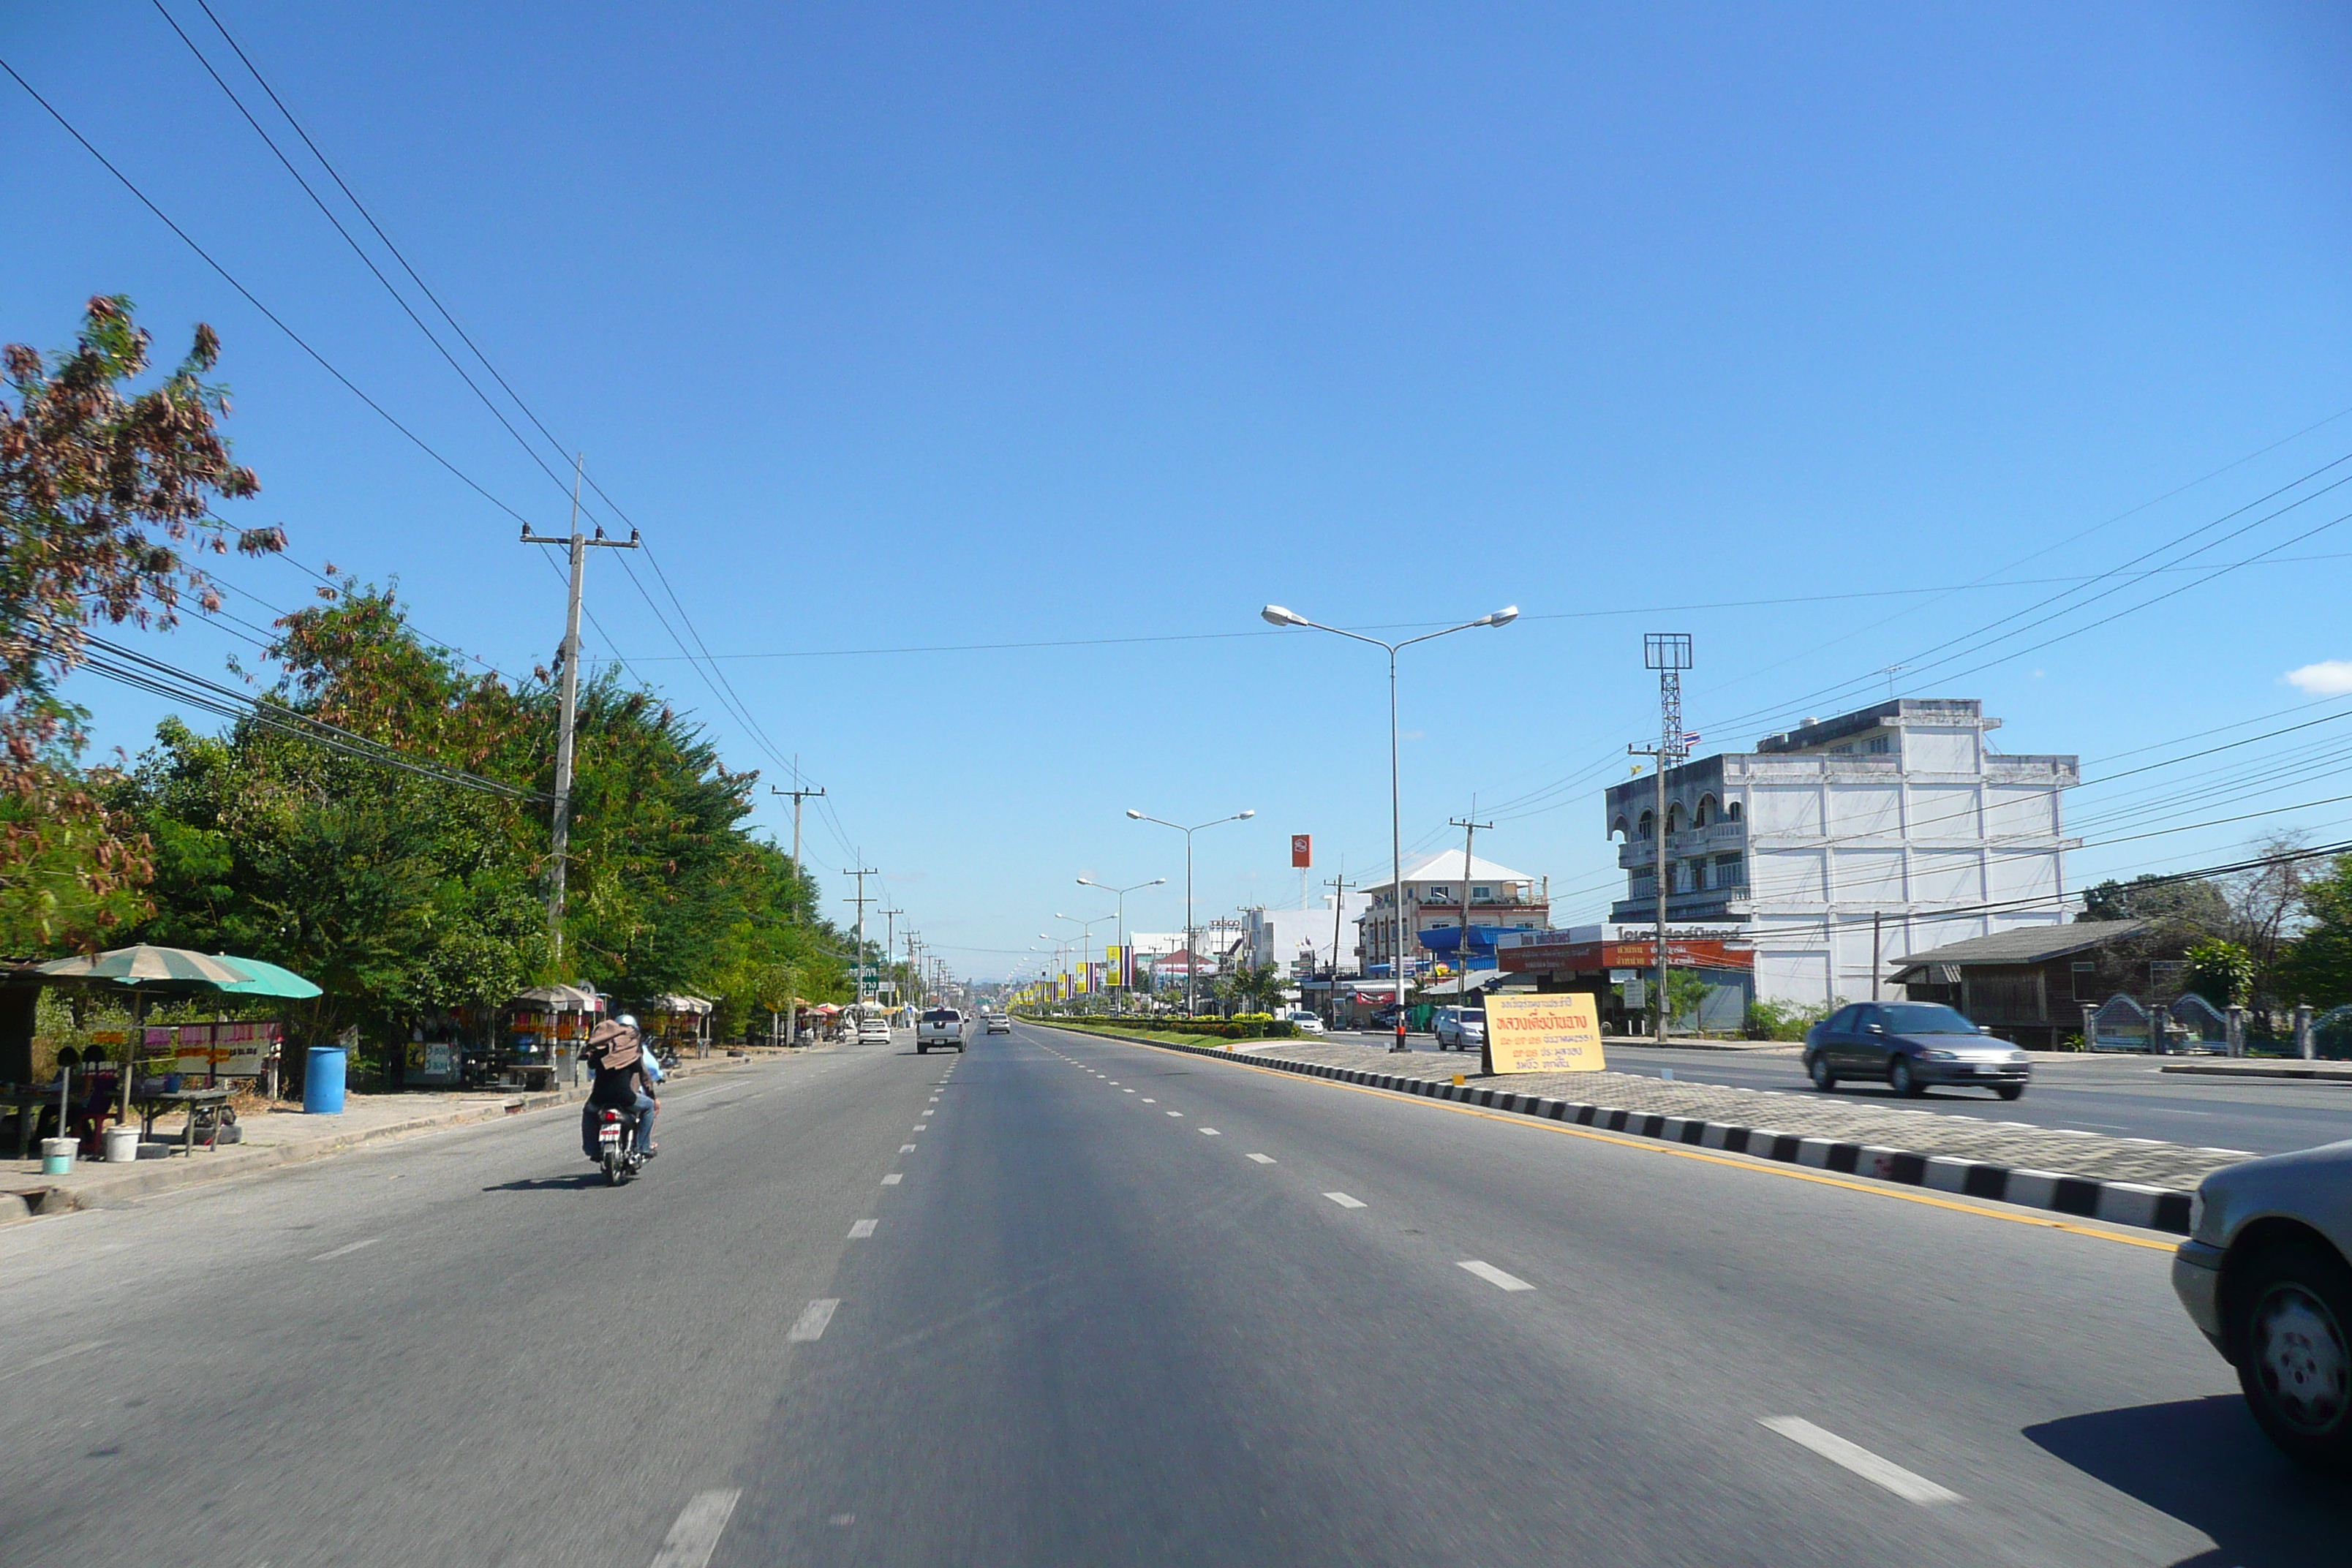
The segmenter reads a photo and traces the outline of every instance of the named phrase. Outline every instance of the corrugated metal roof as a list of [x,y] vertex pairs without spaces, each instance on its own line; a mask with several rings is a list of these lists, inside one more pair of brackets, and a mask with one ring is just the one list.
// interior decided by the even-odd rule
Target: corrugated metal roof
[[2116,921],[2074,922],[2020,927],[1891,960],[1900,970],[1935,964],[2032,963],[2095,947],[2146,928],[2150,922],[2139,919]]

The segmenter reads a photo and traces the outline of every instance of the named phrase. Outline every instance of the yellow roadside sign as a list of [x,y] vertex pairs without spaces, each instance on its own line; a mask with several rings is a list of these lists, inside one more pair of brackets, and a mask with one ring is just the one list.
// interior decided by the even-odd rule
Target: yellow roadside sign
[[1596,998],[1588,994],[1490,994],[1486,1000],[1486,1034],[1493,1074],[1551,1071],[1603,1071],[1604,1066],[1599,1013]]

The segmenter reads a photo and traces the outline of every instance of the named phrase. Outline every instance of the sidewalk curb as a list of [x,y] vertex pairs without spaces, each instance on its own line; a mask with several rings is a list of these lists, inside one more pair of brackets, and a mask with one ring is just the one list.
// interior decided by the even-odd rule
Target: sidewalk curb
[[2185,1074],[2226,1078],[2333,1081],[2352,1081],[2352,1065],[2273,1065],[2227,1066],[2216,1064],[2168,1065],[2158,1069],[2164,1074]]
[[1546,1120],[1915,1186],[1963,1196],[2187,1236],[2193,1194],[2130,1183],[2076,1176],[1743,1126],[1318,1064],[1248,1056],[1221,1048],[1173,1045],[1100,1031],[1061,1029],[1066,1033],[1229,1060]]
[[[506,1096],[495,1102],[442,1111],[367,1128],[266,1145],[240,1145],[180,1160],[142,1161],[114,1176],[98,1179],[74,1188],[40,1184],[37,1176],[26,1184],[0,1189],[0,1226],[45,1216],[105,1206],[123,1200],[332,1157],[349,1150],[415,1132],[467,1125],[577,1102],[585,1092],[568,1089]],[[681,1064],[669,1074],[673,1080],[749,1065],[759,1058],[732,1058]]]

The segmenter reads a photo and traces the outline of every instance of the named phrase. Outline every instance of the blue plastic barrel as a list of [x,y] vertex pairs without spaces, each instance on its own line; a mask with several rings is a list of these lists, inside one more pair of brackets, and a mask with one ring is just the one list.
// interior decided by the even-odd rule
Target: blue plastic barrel
[[309,1114],[339,1114],[344,1110],[347,1052],[341,1046],[316,1046],[309,1047],[303,1092],[303,1110]]

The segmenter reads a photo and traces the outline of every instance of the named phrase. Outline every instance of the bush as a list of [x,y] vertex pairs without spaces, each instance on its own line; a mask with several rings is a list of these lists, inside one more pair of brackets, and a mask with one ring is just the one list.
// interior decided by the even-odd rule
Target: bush
[[1801,1005],[1759,998],[1750,1002],[1746,1017],[1746,1033],[1750,1039],[1793,1042],[1801,1041],[1810,1028],[1826,1018],[1834,1008],[1829,1004]]
[[1192,1035],[1228,1039],[1297,1038],[1297,1026],[1286,1021],[1277,1022],[1266,1015],[1243,1015],[1231,1019],[1204,1018],[1157,1016],[1116,1016],[1069,1022],[1083,1026]]

